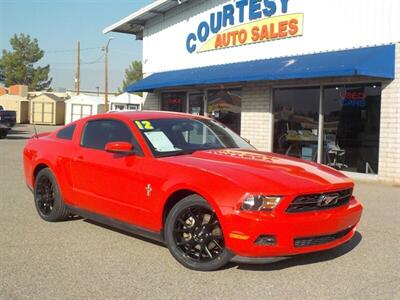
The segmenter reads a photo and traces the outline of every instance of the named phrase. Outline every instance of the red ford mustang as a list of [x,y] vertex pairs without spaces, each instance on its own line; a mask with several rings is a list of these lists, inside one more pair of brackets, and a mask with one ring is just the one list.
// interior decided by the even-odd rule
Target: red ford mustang
[[183,114],[162,112],[128,112],[98,115],[79,120],[51,133],[43,133],[30,138],[24,150],[24,167],[27,185],[33,190],[35,204],[40,217],[47,221],[67,220],[71,215],[78,215],[119,228],[123,230],[165,242],[173,256],[186,267],[197,270],[216,270],[234,258],[239,261],[272,257],[283,257],[333,248],[351,239],[361,216],[362,206],[352,195],[353,183],[341,173],[325,166],[280,155],[258,151],[228,128],[209,118]]

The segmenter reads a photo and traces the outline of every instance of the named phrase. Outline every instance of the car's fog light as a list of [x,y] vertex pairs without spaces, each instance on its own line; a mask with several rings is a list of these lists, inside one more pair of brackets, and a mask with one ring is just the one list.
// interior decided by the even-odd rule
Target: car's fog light
[[275,236],[271,235],[261,235],[256,239],[255,244],[260,245],[264,245],[271,246],[276,245],[276,240]]
[[261,211],[263,210],[270,211],[274,209],[279,203],[282,197],[276,196],[254,195],[250,195],[246,197],[241,206],[242,209],[245,210]]

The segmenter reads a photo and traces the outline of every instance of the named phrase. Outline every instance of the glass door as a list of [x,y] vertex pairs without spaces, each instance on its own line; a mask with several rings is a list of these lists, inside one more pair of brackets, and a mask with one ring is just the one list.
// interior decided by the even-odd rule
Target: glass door
[[198,115],[204,115],[204,109],[205,105],[204,98],[204,94],[202,93],[199,93],[195,94],[189,94],[188,105],[188,112],[189,114]]
[[240,134],[241,130],[241,110],[242,96],[241,89],[227,89],[223,90],[212,90],[208,92],[208,96],[207,110],[208,116],[212,117],[225,125],[238,134]]
[[318,139],[319,111],[320,87],[308,87],[304,88],[287,88],[274,90],[274,141],[273,150],[274,152],[291,156],[307,160],[317,161]]

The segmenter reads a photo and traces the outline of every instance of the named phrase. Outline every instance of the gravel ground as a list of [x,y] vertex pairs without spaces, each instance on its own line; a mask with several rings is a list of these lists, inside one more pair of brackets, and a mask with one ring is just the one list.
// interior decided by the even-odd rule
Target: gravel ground
[[[338,248],[321,253],[305,255],[279,262],[261,265],[243,265],[231,264],[223,270],[206,273],[191,271],[180,266],[171,256],[166,247],[81,219],[60,223],[46,223],[37,216],[30,191],[25,186],[21,161],[21,152],[28,136],[32,135],[32,125],[20,125],[14,129],[6,140],[0,140],[0,299],[103,299],[118,298],[141,299],[213,299],[224,298],[228,299],[265,298],[279,299],[310,298],[400,299],[400,187],[358,182],[355,193],[365,206],[365,211],[357,233],[350,242]],[[37,131],[49,131],[56,127],[39,126]]]

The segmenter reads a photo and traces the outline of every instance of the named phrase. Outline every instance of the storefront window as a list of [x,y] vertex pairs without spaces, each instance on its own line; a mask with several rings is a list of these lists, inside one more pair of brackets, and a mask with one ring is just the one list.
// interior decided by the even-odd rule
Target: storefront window
[[208,99],[207,110],[208,116],[213,118],[217,120],[225,125],[235,132],[240,134],[241,124],[241,101],[242,97],[240,89],[232,89],[230,90],[216,90],[208,92]]
[[324,116],[324,152],[323,162],[333,167],[347,171],[376,174],[378,170],[379,144],[380,114],[381,86],[378,83],[371,85],[360,85],[336,86],[324,88],[324,100],[323,104]]
[[303,159],[316,161],[317,157],[318,141],[319,102],[320,92],[320,87],[311,87],[309,88],[301,88],[279,89],[274,90],[274,140],[273,151],[279,153],[292,156]]
[[185,112],[186,112],[186,94],[185,92],[182,92],[178,93],[162,93],[162,99],[161,104],[163,112],[164,111]]
[[345,171],[373,174],[378,174],[379,147],[380,111],[381,89],[380,84],[364,84],[360,85],[352,85],[324,87],[322,105],[323,117],[323,145],[318,145],[319,105],[320,87],[278,89],[274,90],[274,142],[273,151],[279,153],[307,160],[317,161],[318,148],[321,148],[321,162],[334,168]]

